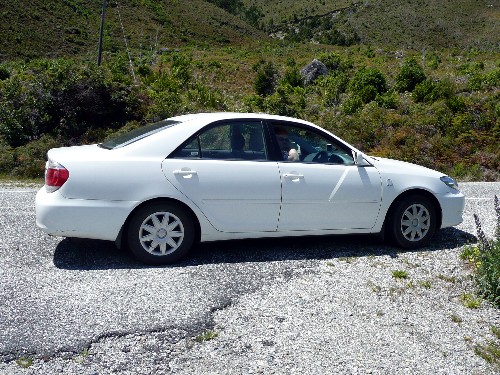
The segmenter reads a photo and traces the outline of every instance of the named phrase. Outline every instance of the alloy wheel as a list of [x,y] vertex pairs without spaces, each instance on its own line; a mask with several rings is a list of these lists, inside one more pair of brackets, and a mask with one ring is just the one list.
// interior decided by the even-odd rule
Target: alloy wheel
[[413,204],[404,211],[401,220],[401,232],[405,239],[412,242],[420,241],[426,236],[429,231],[430,226],[431,216],[429,212],[425,206],[421,204]]
[[185,235],[184,227],[180,219],[175,215],[169,212],[155,212],[147,217],[142,223],[139,229],[139,239],[140,243],[145,250],[152,255],[167,255],[176,251],[182,243]]

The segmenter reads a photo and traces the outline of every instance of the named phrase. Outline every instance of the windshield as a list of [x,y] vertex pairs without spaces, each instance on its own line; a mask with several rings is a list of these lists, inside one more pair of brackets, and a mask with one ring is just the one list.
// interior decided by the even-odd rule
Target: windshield
[[124,134],[118,135],[118,136],[101,143],[97,146],[107,149],[114,149],[122,147],[137,141],[164,129],[179,123],[178,121],[168,120],[164,120],[159,122],[150,124],[133,130]]

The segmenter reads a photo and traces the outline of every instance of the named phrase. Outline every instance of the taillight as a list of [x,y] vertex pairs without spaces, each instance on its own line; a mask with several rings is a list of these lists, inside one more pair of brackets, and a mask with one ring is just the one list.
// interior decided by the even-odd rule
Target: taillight
[[69,171],[65,167],[58,163],[49,159],[46,164],[45,177],[45,187],[47,192],[54,192],[60,188],[69,178]]

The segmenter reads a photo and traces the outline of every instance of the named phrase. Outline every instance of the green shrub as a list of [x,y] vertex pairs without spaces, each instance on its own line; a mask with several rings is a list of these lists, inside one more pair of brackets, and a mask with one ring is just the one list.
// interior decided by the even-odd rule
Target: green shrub
[[199,104],[203,107],[222,111],[227,109],[226,103],[222,93],[218,90],[208,87],[200,83],[195,83],[194,88],[189,91],[188,96],[190,100]]
[[323,101],[326,106],[331,106],[340,104],[341,94],[345,93],[349,82],[349,78],[345,73],[341,72],[335,72],[326,76],[320,77],[317,84],[323,98]]
[[259,25],[260,21],[265,15],[259,8],[254,5],[249,6],[251,7],[245,8],[244,7],[243,14],[243,15],[246,21],[253,26],[259,28],[260,24]]
[[183,55],[174,55],[171,70],[171,74],[173,78],[179,81],[180,85],[186,85],[193,79],[192,72],[192,60],[190,57]]
[[473,123],[475,119],[473,115],[469,113],[459,113],[452,117],[450,126],[446,129],[446,133],[454,137],[457,137],[463,134],[467,133],[471,131],[473,127]]
[[288,84],[293,87],[303,87],[304,85],[304,80],[302,76],[296,66],[295,60],[291,59],[290,58],[287,62],[287,66],[282,78],[281,77],[280,84]]
[[178,93],[174,91],[164,90],[155,91],[150,89],[149,96],[152,101],[152,103],[149,108],[148,114],[147,116],[149,120],[154,121],[158,121],[162,119],[170,117],[180,113],[182,108],[182,99]]
[[446,105],[455,113],[459,112],[463,112],[465,111],[467,106],[466,105],[465,101],[462,97],[458,96],[452,96],[446,100]]
[[500,204],[497,196],[495,194],[494,201],[494,205],[497,221],[496,225],[495,236],[493,240],[489,240],[485,235],[482,229],[480,221],[477,215],[474,215],[476,225],[478,240],[478,251],[469,253],[472,257],[472,262],[475,266],[475,279],[477,283],[480,294],[486,299],[492,302],[495,306],[500,307]]
[[355,74],[349,83],[348,88],[349,93],[358,97],[364,104],[374,100],[378,94],[384,93],[387,89],[385,76],[377,69],[369,68],[360,68]]
[[268,62],[263,64],[257,72],[257,74],[254,85],[255,92],[259,95],[264,97],[272,94],[275,90],[278,78],[278,72],[276,68],[272,62]]
[[0,141],[0,175],[9,175],[16,166],[16,161],[13,148],[5,143]]
[[483,74],[479,73],[473,73],[469,75],[468,74],[467,85],[467,91],[476,91],[480,90],[483,86],[483,82],[484,78]]
[[466,63],[459,66],[457,68],[458,73],[461,74],[469,75],[479,73],[484,70],[484,63],[482,62],[472,62],[470,63]]
[[396,76],[395,81],[394,89],[399,92],[412,91],[416,85],[422,82],[426,79],[423,69],[420,64],[419,65],[415,59],[408,59],[410,60],[405,60],[398,75]]
[[500,86],[500,68],[495,68],[495,69],[485,75],[483,83],[483,88],[489,89],[490,88],[494,88]]
[[380,94],[376,96],[375,100],[377,104],[381,107],[388,109],[396,109],[398,104],[398,94],[394,92],[385,92],[387,93]]
[[434,52],[429,52],[425,54],[425,58],[426,64],[429,68],[433,69],[437,69],[441,62],[441,60],[438,54]]
[[208,0],[208,2],[212,3],[217,6],[225,10],[230,13],[234,14],[238,14],[239,12],[244,6],[243,2],[240,0]]
[[265,98],[263,104],[264,110],[269,113],[285,116],[296,117],[300,117],[306,106],[305,95],[305,89],[298,87],[293,87],[289,84],[279,85],[273,94]]
[[60,143],[54,138],[44,134],[40,139],[34,141],[24,146],[19,147],[13,150],[11,154],[14,163],[11,169],[7,171],[7,175],[15,177],[42,178],[43,179],[46,159],[46,154],[49,149],[60,146]]
[[352,114],[356,113],[359,109],[363,107],[364,102],[363,101],[359,96],[351,94],[342,104],[342,109],[345,114]]
[[39,138],[44,134],[51,134],[65,140],[69,143],[74,143],[91,128],[102,128],[119,127],[128,120],[142,116],[141,100],[135,87],[107,81],[104,70],[92,64],[83,64],[66,59],[46,60],[33,60],[28,64],[17,67],[8,79],[0,81],[0,135],[11,147],[19,147]]
[[484,89],[489,89],[497,87],[500,83],[500,68],[496,68],[489,72],[485,73],[484,70],[484,63],[480,62],[476,62],[472,63],[464,64],[458,68],[458,72],[467,76],[467,91],[476,91]]
[[255,112],[262,111],[264,108],[264,101],[265,99],[261,96],[254,94],[252,95],[246,96],[244,99],[245,110],[248,112]]
[[318,56],[318,60],[322,62],[330,71],[337,71],[337,70],[341,71],[346,72],[352,68],[353,64],[349,59],[345,58],[339,54],[332,52],[330,53],[323,53]]
[[1,64],[0,65],[0,81],[7,79],[10,77],[10,72],[7,67]]
[[460,180],[465,181],[480,181],[483,177],[483,172],[480,165],[476,164],[470,165],[472,164],[461,162],[456,162],[452,167],[449,174]]
[[440,81],[433,81],[428,79],[416,85],[413,91],[412,95],[413,99],[417,102],[432,103],[440,99],[447,99],[451,98],[454,94],[455,89],[453,83],[447,79]]

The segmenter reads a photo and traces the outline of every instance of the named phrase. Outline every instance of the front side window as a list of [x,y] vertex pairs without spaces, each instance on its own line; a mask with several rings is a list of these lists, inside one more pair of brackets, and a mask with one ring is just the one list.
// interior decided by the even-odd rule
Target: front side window
[[353,156],[350,150],[334,139],[330,138],[325,135],[310,129],[303,127],[278,123],[273,124],[273,130],[281,155],[283,161],[296,162],[304,162],[330,164],[341,164],[350,165],[354,164]]
[[267,160],[267,155],[265,149],[263,127],[260,121],[234,121],[212,126],[203,131],[189,140],[177,150],[173,153],[172,157],[177,158],[190,158],[211,159],[234,160]]

